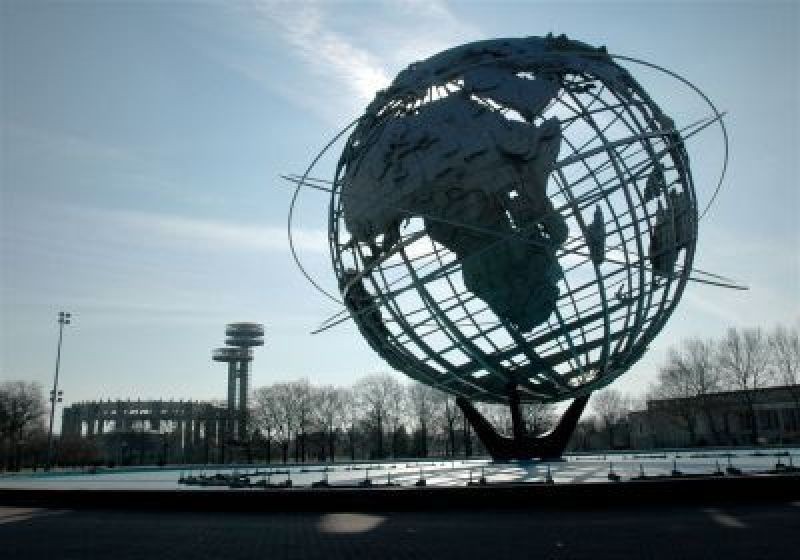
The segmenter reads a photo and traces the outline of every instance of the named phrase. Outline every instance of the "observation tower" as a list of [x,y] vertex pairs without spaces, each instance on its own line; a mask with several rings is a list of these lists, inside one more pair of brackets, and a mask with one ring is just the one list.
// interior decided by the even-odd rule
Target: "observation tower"
[[[214,349],[211,357],[215,361],[228,363],[227,421],[226,432],[227,439],[244,442],[247,438],[248,409],[249,363],[253,358],[252,347],[264,346],[264,326],[258,323],[244,322],[227,324],[225,332],[226,336],[225,347]],[[238,385],[238,400],[237,397],[237,383]]]

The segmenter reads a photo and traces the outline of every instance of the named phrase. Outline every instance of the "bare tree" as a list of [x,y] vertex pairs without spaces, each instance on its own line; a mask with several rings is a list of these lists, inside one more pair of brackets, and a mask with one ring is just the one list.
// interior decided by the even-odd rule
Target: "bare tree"
[[24,460],[22,448],[27,447],[35,427],[41,425],[40,420],[44,412],[44,403],[39,404],[34,391],[41,393],[41,387],[33,387],[21,381],[4,382],[0,387],[0,461],[9,469],[20,469]]
[[355,462],[356,456],[356,450],[358,435],[358,425],[363,419],[363,409],[361,401],[357,396],[353,389],[347,389],[342,391],[342,402],[344,430],[347,435],[348,446],[351,460]]
[[32,441],[36,433],[43,431],[43,422],[46,406],[41,385],[37,383],[18,381],[9,381],[0,384],[0,440],[5,441],[7,446],[6,463],[15,468],[20,468],[22,448],[28,441]]
[[318,424],[319,424],[327,439],[329,460],[333,463],[335,456],[335,447],[336,431],[342,424],[344,417],[344,395],[341,389],[330,386],[325,386],[318,389],[314,392],[314,410]]
[[293,400],[296,413],[297,425],[295,437],[295,462],[306,461],[306,452],[307,434],[313,420],[312,405],[312,389],[307,379],[302,379],[290,383],[290,393]]
[[408,421],[408,416],[410,408],[407,389],[405,385],[393,377],[390,378],[394,381],[388,384],[386,388],[388,395],[387,410],[387,426],[390,436],[391,449],[392,457],[399,457],[399,439],[401,434],[406,441],[405,446],[407,449],[407,433],[404,426]]
[[463,418],[460,408],[458,407],[454,396],[448,394],[444,396],[444,416],[446,423],[448,446],[447,444],[448,455],[455,456],[456,452],[456,427]]
[[774,370],[774,378],[788,390],[795,404],[795,408],[800,412],[800,327],[796,326],[790,328],[780,325],[775,327],[768,337],[768,343],[772,366]]
[[429,453],[428,444],[430,433],[434,425],[435,417],[442,402],[439,391],[425,384],[416,382],[410,385],[408,390],[409,398],[409,403],[418,432],[419,436],[419,445],[418,454],[423,457],[427,457]]
[[267,462],[271,462],[271,447],[274,440],[283,450],[285,432],[281,429],[282,423],[281,411],[274,386],[269,386],[256,389],[253,394],[253,412],[252,416],[254,427],[265,437],[266,457]]
[[292,382],[275,383],[269,388],[272,393],[273,419],[276,440],[280,443],[284,464],[288,461],[289,446],[293,435],[295,436],[295,447],[297,447],[296,437],[299,421],[299,413],[298,406]]
[[683,423],[688,432],[691,446],[695,444],[697,439],[697,418],[701,413],[711,432],[714,443],[721,443],[718,427],[713,415],[711,395],[721,389],[720,370],[715,362],[714,342],[694,338],[682,341],[680,346],[669,348],[665,365],[659,370],[658,383],[654,388],[654,395],[660,399],[670,399],[669,408],[662,412]]
[[510,435],[513,430],[512,425],[512,421],[509,407],[505,405],[482,403],[478,403],[477,408],[490,423],[494,426],[497,431],[506,435]]
[[419,436],[418,454],[422,457],[428,457],[428,431],[431,424],[431,414],[433,410],[433,405],[435,397],[433,393],[434,389],[425,383],[412,382],[408,389],[408,396],[409,406],[413,415],[413,420],[416,425],[416,432]]
[[602,427],[606,432],[608,436],[609,448],[613,449],[615,445],[615,434],[618,430],[621,423],[625,420],[630,409],[628,398],[617,390],[613,389],[606,389],[593,394],[591,401],[592,407],[600,422]]
[[7,383],[0,385],[0,454],[2,454],[4,459],[7,454],[5,450],[5,446],[10,439],[11,431],[11,410],[9,394],[6,388]]
[[724,382],[731,388],[736,390],[749,412],[752,443],[758,443],[759,437],[758,419],[755,412],[755,402],[757,391],[766,385],[769,377],[769,354],[765,336],[760,328],[742,329],[730,328],[723,339],[719,343],[717,351],[717,360],[720,367]]
[[693,398],[694,394],[688,377],[680,368],[675,366],[668,358],[668,363],[659,369],[657,383],[652,390],[652,396],[660,401],[667,401],[659,412],[669,419],[676,423],[687,431],[690,445],[695,445],[697,438],[697,405]]
[[529,434],[538,435],[548,431],[555,425],[556,418],[555,409],[555,405],[548,403],[535,402],[522,405],[521,409],[523,421],[525,422],[525,429]]
[[720,432],[714,417],[712,407],[713,399],[712,394],[718,392],[721,388],[721,374],[714,355],[715,344],[712,340],[690,339],[683,343],[682,352],[678,354],[678,365],[689,373],[691,386],[710,431],[715,444],[721,444]]
[[403,393],[402,385],[395,377],[387,373],[370,375],[358,381],[354,387],[355,396],[360,402],[365,413],[365,417],[373,431],[376,438],[376,448],[374,452],[376,457],[381,458],[385,456],[384,436],[387,428],[395,425],[395,419],[400,415],[395,402]]

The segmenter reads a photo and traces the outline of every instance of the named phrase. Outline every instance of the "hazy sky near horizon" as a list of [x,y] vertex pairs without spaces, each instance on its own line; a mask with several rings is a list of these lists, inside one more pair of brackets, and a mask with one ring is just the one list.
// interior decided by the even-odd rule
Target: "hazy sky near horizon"
[[[67,402],[100,398],[224,398],[225,366],[210,361],[210,349],[222,344],[225,322],[248,320],[266,323],[267,346],[256,351],[252,386],[306,376],[316,383],[348,384],[359,375],[389,369],[349,324],[317,336],[309,332],[338,309],[308,285],[292,263],[286,239],[286,215],[291,192],[278,175],[303,171],[315,153],[409,63],[459,43],[492,37],[561,34],[663,65],[694,81],[725,112],[731,140],[730,169],[719,201],[701,224],[696,267],[735,278],[751,288],[743,293],[691,284],[674,316],[643,360],[613,386],[639,394],[651,383],[668,346],[687,336],[719,337],[726,327],[794,323],[800,315],[800,200],[797,177],[800,152],[800,10],[797,2],[456,2],[407,0],[388,2],[2,2],[0,29],[0,380],[23,379],[52,384],[59,309],[71,311],[76,321],[65,331],[61,385]],[[309,269],[328,286],[334,285],[326,247],[326,195],[310,192],[300,202],[297,241]],[[679,125],[707,113],[683,86],[645,69],[627,65]],[[719,133],[711,131],[689,144],[699,201],[708,201],[722,161]]]

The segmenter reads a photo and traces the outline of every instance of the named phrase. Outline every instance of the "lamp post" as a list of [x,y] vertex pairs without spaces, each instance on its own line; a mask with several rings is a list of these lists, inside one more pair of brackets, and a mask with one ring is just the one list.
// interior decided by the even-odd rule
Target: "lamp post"
[[53,431],[55,411],[57,403],[62,401],[62,392],[58,390],[58,380],[60,361],[64,325],[69,325],[71,322],[71,313],[61,311],[58,313],[59,333],[56,364],[53,389],[50,394],[50,398],[51,406],[49,423],[48,440],[47,470],[52,469],[53,457]]

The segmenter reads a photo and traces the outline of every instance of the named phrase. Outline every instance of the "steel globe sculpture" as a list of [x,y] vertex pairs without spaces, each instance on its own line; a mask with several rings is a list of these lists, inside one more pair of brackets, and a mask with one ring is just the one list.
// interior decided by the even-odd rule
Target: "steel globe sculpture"
[[[672,314],[690,277],[697,236],[698,206],[684,139],[720,117],[719,113],[682,131],[625,69],[604,51],[566,37],[484,40],[450,49],[408,67],[367,108],[353,128],[342,151],[330,189],[329,244],[341,299],[368,344],[396,369],[417,380],[453,394],[491,454],[498,459],[560,456],[591,392],[604,386],[629,369],[641,356]],[[546,437],[525,435],[519,403],[560,401],[575,398],[558,427]],[[510,403],[514,425],[514,437],[499,436],[470,402]],[[294,180],[301,186],[310,182],[307,174]]]

